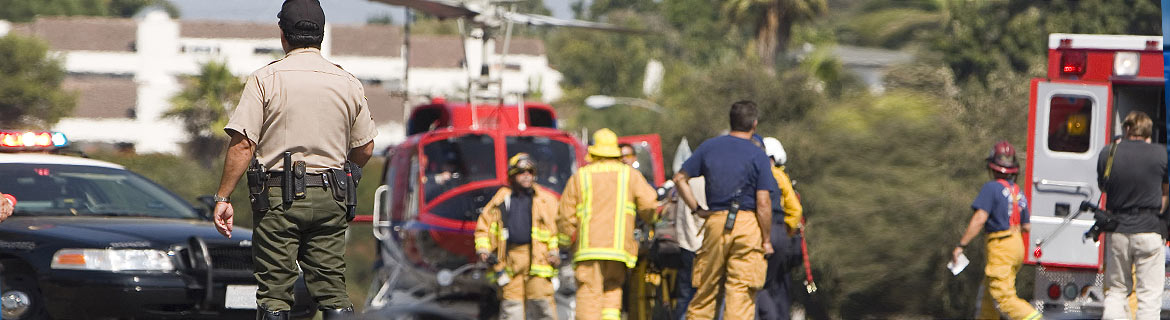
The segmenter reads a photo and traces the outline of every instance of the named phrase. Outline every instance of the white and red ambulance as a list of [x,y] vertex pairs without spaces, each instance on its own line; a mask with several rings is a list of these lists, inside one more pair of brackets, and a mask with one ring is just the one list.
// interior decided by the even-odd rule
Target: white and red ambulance
[[[1121,123],[1126,115],[1133,110],[1142,110],[1154,119],[1154,140],[1164,145],[1167,140],[1163,40],[1162,36],[1051,34],[1049,38],[1047,77],[1031,80],[1026,168],[1021,183],[1025,188],[1032,212],[1032,231],[1024,237],[1029,250],[1025,262],[1037,266],[1033,304],[1046,315],[1075,315],[1100,317],[1103,299],[1103,263],[1105,256],[1104,243],[1084,238],[1094,221],[1091,213],[1076,214],[1080,203],[1086,200],[1096,203],[1102,198],[1097,182],[1096,166],[1099,152],[1122,133]],[[1170,301],[1163,297],[1163,318],[1170,313]]]

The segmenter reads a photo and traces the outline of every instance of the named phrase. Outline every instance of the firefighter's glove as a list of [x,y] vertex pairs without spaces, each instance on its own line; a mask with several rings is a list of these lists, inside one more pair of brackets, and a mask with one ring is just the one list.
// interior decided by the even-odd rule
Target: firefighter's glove
[[561,261],[559,252],[557,250],[553,250],[549,252],[549,261],[550,265],[554,267],[558,267],[560,265]]

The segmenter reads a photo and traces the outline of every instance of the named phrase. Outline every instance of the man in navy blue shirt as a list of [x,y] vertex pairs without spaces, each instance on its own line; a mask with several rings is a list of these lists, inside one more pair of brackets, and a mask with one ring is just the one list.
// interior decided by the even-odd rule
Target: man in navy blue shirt
[[[777,192],[777,184],[771,173],[771,165],[765,152],[750,141],[758,123],[758,109],[753,101],[740,101],[732,104],[730,111],[730,131],[728,135],[712,138],[700,145],[673,179],[685,204],[698,216],[706,219],[702,228],[704,238],[694,264],[692,283],[698,290],[687,308],[687,319],[714,319],[716,315],[717,297],[721,287],[724,291],[725,313],[740,319],[754,319],[756,312],[754,297],[764,283],[767,264],[763,258],[774,253],[769,239],[772,216],[770,193]],[[690,177],[705,177],[705,194],[709,208],[700,208],[688,183]]]
[[1030,232],[1030,219],[1027,201],[1019,187],[1014,181],[1019,169],[1014,147],[1006,141],[1000,141],[993,146],[991,154],[987,159],[987,168],[994,179],[984,184],[971,206],[973,213],[968,226],[958,245],[953,251],[953,255],[956,260],[968,244],[983,231],[987,242],[986,249],[987,261],[985,272],[983,299],[977,317],[981,319],[1000,319],[1000,311],[1014,320],[1027,319],[1038,319],[1042,316],[1026,301],[1018,297],[1015,287],[1016,274],[1021,267],[1025,252],[1021,232]]

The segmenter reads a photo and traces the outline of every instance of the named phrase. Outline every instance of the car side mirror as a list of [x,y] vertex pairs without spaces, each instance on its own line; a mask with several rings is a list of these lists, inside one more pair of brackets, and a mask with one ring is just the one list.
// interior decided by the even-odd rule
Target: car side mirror
[[208,220],[212,220],[214,211],[215,209],[216,203],[211,195],[204,195],[196,197],[196,200],[204,206],[201,208],[195,208],[201,216]]

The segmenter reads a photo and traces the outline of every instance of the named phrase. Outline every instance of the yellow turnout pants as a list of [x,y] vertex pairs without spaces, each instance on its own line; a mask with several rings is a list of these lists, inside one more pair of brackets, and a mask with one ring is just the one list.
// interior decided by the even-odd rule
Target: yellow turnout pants
[[1040,314],[1027,302],[1017,296],[1017,292],[1015,287],[1016,275],[1022,265],[1025,252],[1021,235],[1018,229],[1013,228],[1008,230],[987,234],[987,261],[984,284],[985,291],[981,294],[982,298],[979,319],[1000,319],[1000,311],[1014,320],[1027,319],[1040,319]]
[[627,274],[627,268],[624,262],[604,260],[583,260],[576,263],[575,272],[578,288],[576,295],[576,320],[621,320],[622,286]]
[[555,320],[556,316],[553,294],[554,290],[550,279],[530,274],[530,245],[509,245],[505,259],[505,265],[510,274],[511,280],[501,288],[501,320],[527,319]]
[[753,320],[756,314],[755,297],[765,282],[767,264],[764,259],[761,232],[754,211],[739,211],[733,228],[730,232],[724,228],[728,212],[722,211],[714,214],[706,219],[703,228],[704,237],[701,247],[696,253],[693,273],[692,284],[697,290],[687,309],[686,319],[715,319],[719,291],[722,289],[725,299],[725,318],[732,319]]

